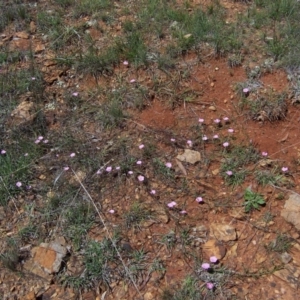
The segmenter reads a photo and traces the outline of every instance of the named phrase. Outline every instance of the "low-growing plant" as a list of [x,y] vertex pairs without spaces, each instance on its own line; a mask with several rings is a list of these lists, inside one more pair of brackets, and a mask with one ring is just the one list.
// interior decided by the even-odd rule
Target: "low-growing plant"
[[258,183],[264,186],[268,184],[277,185],[284,181],[284,176],[279,174],[276,174],[275,171],[263,170],[261,171],[256,171],[254,174],[256,179]]
[[7,238],[6,243],[5,251],[0,254],[0,261],[3,265],[6,268],[12,271],[16,271],[18,266],[19,260],[20,255],[18,242],[16,239],[12,238]]
[[23,243],[27,243],[31,241],[32,240],[39,238],[39,230],[38,226],[37,226],[33,224],[30,224],[24,227],[19,230],[18,235]]
[[164,290],[162,296],[162,300],[180,300],[184,299],[195,300],[202,299],[203,295],[202,296],[201,290],[198,279],[194,277],[190,276],[187,276],[183,281],[180,288],[176,289],[178,291],[174,292],[174,288],[173,290],[168,289]]
[[242,65],[243,58],[241,54],[239,53],[235,54],[235,53],[231,55],[229,55],[228,60],[228,66],[231,68],[237,67]]
[[65,225],[66,235],[71,239],[74,245],[75,249],[80,249],[88,231],[91,227],[94,222],[94,213],[92,208],[90,204],[86,203],[80,203],[76,204],[65,211],[65,220],[66,218]]
[[173,249],[175,246],[177,242],[177,238],[175,233],[174,231],[170,231],[170,232],[162,236],[159,242],[160,243],[166,246],[166,247],[169,251]]
[[154,168],[154,172],[159,176],[165,179],[171,180],[172,182],[174,179],[174,173],[171,168],[167,167],[160,159],[156,158],[154,158],[153,161]]
[[9,200],[24,190],[28,190],[29,186],[30,179],[30,175],[32,171],[31,165],[34,159],[39,155],[37,149],[31,144],[27,142],[20,140],[19,145],[11,146],[5,150],[1,150],[6,152],[0,155],[0,166],[1,164],[0,173],[0,205],[5,206]]
[[0,33],[4,30],[6,26],[15,21],[17,24],[18,22],[19,29],[23,30],[26,28],[25,21],[28,20],[29,16],[30,16],[28,6],[27,4],[21,1],[11,0],[7,1],[5,1],[0,3],[0,9],[1,13],[0,18]]
[[226,152],[225,157],[225,162],[222,163],[221,168],[222,175],[225,180],[227,184],[235,186],[241,184],[245,179],[248,173],[246,167],[251,163],[256,163],[260,158],[259,151],[252,145],[247,146],[234,146],[230,151]]
[[255,209],[258,210],[261,208],[259,207],[265,205],[265,201],[261,194],[254,192],[249,188],[248,187],[245,191],[244,196],[244,200],[245,200],[243,205],[245,206],[245,212],[250,212]]
[[135,228],[140,229],[142,222],[152,217],[152,213],[149,209],[144,207],[141,203],[137,202],[134,202],[131,206],[128,211],[124,213],[123,217],[125,225],[128,228]]
[[101,75],[105,74],[106,75],[112,75],[114,71],[114,66],[119,62],[121,58],[121,54],[119,49],[114,46],[111,46],[105,50],[102,50],[100,54],[95,48],[90,48],[88,53],[80,57],[76,64],[76,69],[80,72],[93,75],[97,79]]
[[256,99],[249,103],[250,108],[249,113],[251,117],[255,120],[260,121],[265,121],[267,120],[272,121],[276,121],[285,119],[287,112],[287,97],[286,93],[276,93],[270,90],[266,96],[260,96]]
[[293,245],[293,241],[292,238],[285,234],[280,234],[282,233],[278,234],[274,240],[269,243],[266,247],[267,250],[275,252],[280,253],[288,252],[292,246]]
[[76,290],[80,290],[84,288],[88,287],[92,284],[91,283],[88,278],[87,278],[83,276],[79,277],[80,276],[63,275],[63,274],[59,276],[59,279],[61,283],[64,287],[70,287]]
[[134,251],[131,255],[131,258],[128,266],[128,270],[131,275],[131,278],[133,278],[135,282],[140,282],[145,276],[148,268],[147,257],[147,253],[142,249],[143,250],[138,250]]
[[[83,273],[78,275],[79,276],[68,275],[62,272],[59,277],[60,281],[65,286],[69,286],[75,289],[91,288],[99,283],[103,284],[109,287],[110,283],[121,278],[121,277],[124,272],[118,261],[119,257],[118,256],[115,248],[111,240],[107,238],[103,238],[102,242],[92,241],[88,241],[86,245],[83,257],[83,262],[85,269]],[[116,244],[118,241],[114,235],[113,242]]]
[[74,17],[76,18],[84,16],[93,15],[96,13],[98,13],[105,9],[112,7],[112,4],[110,0],[99,0],[95,1],[91,0],[82,0],[78,2],[77,2],[74,9]]
[[86,272],[85,277],[89,279],[90,283],[95,282],[99,280],[108,286],[112,281],[116,275],[120,272],[120,265],[118,262],[118,258],[116,250],[110,240],[105,237],[101,242],[91,241],[86,245],[85,249],[84,260],[84,264],[86,268]]
[[[247,170],[239,170],[235,171],[226,171],[223,175],[226,183],[227,184],[234,187],[239,185],[243,183],[244,182],[246,177],[249,173]],[[229,167],[231,169],[229,170],[234,169]],[[230,174],[232,175],[227,175]],[[230,172],[232,173],[229,173]]]

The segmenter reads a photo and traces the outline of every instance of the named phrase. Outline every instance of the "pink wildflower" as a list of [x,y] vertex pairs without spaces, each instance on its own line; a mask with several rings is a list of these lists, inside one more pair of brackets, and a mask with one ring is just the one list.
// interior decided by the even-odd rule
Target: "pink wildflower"
[[197,197],[196,200],[196,202],[200,203],[203,202],[203,198],[201,197]]
[[210,262],[215,263],[219,260],[218,259],[216,256],[211,256],[210,258]]
[[208,270],[210,268],[210,264],[208,263],[203,263],[201,266],[204,270]]
[[22,183],[21,182],[17,182],[16,185],[16,186],[20,188],[22,185]]
[[175,201],[172,201],[166,205],[170,208],[171,208],[175,207],[177,204]]
[[110,166],[109,165],[106,169],[106,172],[111,172],[112,171],[112,167]]
[[206,285],[207,289],[212,290],[214,288],[214,284],[210,282],[206,283]]
[[168,162],[164,165],[168,168],[171,168],[172,166],[173,165],[169,162]]
[[139,181],[142,182],[144,181],[145,177],[141,175],[139,175],[138,178]]

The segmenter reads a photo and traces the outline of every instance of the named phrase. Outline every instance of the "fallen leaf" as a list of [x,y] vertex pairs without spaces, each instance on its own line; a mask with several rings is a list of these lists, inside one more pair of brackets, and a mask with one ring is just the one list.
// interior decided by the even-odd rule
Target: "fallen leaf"
[[176,158],[176,162],[179,168],[186,177],[187,175],[187,174],[186,170],[181,162],[177,159]]

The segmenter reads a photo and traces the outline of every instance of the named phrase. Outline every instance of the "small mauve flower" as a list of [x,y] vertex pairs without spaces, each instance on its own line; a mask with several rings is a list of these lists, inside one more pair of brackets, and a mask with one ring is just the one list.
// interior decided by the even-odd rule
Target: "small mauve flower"
[[217,124],[219,124],[221,122],[220,119],[216,119],[213,121]]
[[156,190],[152,189],[150,192],[150,194],[155,195],[156,194]]
[[114,214],[115,212],[115,210],[111,209],[108,211],[110,214]]
[[26,157],[30,154],[27,153],[25,153],[24,156]]
[[72,156],[72,158],[76,156],[76,154],[75,153],[71,153],[70,156],[71,158]]
[[229,170],[227,172],[226,170],[226,174],[229,176],[232,176],[233,174],[233,172]]
[[219,137],[219,135],[215,134],[213,137],[213,139],[218,139]]
[[227,117],[223,117],[223,120],[226,122],[230,121],[229,120],[229,118]]
[[137,81],[135,79],[131,79],[130,82],[131,83],[135,83]]
[[20,188],[22,185],[22,183],[21,182],[17,182],[16,185],[16,186]]
[[120,166],[118,166],[117,165],[116,170],[120,170]]
[[38,139],[39,140],[43,140],[44,137],[43,136],[39,136]]
[[249,93],[249,89],[248,88],[244,88],[243,91],[244,94],[248,94]]
[[214,288],[214,284],[210,282],[206,283],[206,285],[207,289],[212,290]]
[[208,263],[203,263],[201,266],[204,270],[208,270],[210,268],[210,264]]
[[178,204],[174,201],[171,202],[166,205],[170,208],[172,208],[176,206]]
[[73,96],[76,97],[78,96],[78,92],[76,92],[72,93]]
[[25,189],[29,190],[33,187],[30,185],[25,187],[27,188]]
[[131,175],[133,174],[133,171],[128,171],[128,174]]
[[172,166],[173,165],[169,162],[168,162],[164,165],[168,168],[171,168]]
[[130,63],[129,62],[125,60],[124,62],[123,60],[123,65],[127,65],[126,66]]
[[282,173],[283,171],[284,173],[288,171],[288,167],[282,167],[281,171],[282,169]]
[[46,144],[50,141],[46,139],[46,140],[43,141],[44,144]]
[[227,148],[229,146],[229,142],[224,142],[223,145],[223,147]]
[[6,153],[6,151],[5,150],[1,150],[1,155],[7,154]]
[[202,138],[203,141],[207,141],[208,139],[208,138],[205,134]]
[[233,133],[234,131],[235,130],[231,128],[229,129],[228,130],[229,133]]
[[139,149],[143,149],[144,148],[144,144],[140,144],[142,145],[139,145]]
[[143,182],[145,178],[143,177],[145,176],[139,175],[138,178],[139,181],[142,182]]
[[199,118],[198,122],[199,120],[199,123],[204,123],[204,119],[203,118]]
[[37,79],[35,77],[31,77],[32,82],[33,81]]
[[196,200],[196,202],[200,203],[203,202],[203,198],[201,197],[197,197]]
[[218,259],[216,256],[211,256],[210,258],[210,262],[215,263],[219,260]]
[[187,140],[187,143],[191,148],[193,144],[191,140]]
[[266,152],[262,152],[262,156],[266,157],[267,155],[268,157],[268,153]]
[[65,168],[64,166],[64,171],[68,171],[69,169],[69,167],[67,165]]
[[37,139],[35,142],[35,144],[38,144],[42,141],[38,139]]
[[112,171],[112,167],[110,166],[109,165],[106,169],[106,172],[111,172]]
[[135,163],[138,165],[142,165],[142,160],[141,162],[140,160]]
[[181,214],[185,215],[186,213],[187,215],[187,211],[185,210],[181,210],[180,213]]
[[173,138],[170,139],[171,142],[175,142],[176,140]]

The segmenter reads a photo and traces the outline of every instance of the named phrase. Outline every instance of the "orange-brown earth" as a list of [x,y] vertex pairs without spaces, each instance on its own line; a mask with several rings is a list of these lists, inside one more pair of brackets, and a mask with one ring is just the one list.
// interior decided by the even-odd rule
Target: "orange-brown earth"
[[[163,210],[169,221],[156,221],[152,224],[141,225],[142,230],[127,229],[123,239],[129,241],[132,248],[136,250],[144,250],[151,259],[158,258],[163,259],[166,270],[163,277],[153,276],[144,278],[138,285],[139,292],[146,299],[160,299],[164,289],[178,289],[183,279],[194,270],[193,250],[204,261],[208,261],[214,250],[220,253],[219,265],[228,270],[228,282],[224,290],[224,295],[218,295],[219,299],[279,299],[288,300],[297,299],[297,281],[299,277],[299,249],[294,246],[291,251],[295,265],[290,264],[285,268],[294,274],[295,282],[286,275],[271,271],[274,266],[281,268],[283,264],[278,253],[271,253],[264,247],[276,238],[277,233],[288,233],[298,243],[299,235],[296,229],[285,221],[280,215],[290,190],[300,194],[299,164],[295,163],[299,160],[300,139],[299,122],[299,107],[288,102],[288,112],[284,119],[273,122],[258,122],[251,119],[247,110],[240,110],[240,97],[235,90],[236,83],[247,80],[246,67],[229,68],[226,59],[207,59],[203,64],[192,55],[184,59],[189,66],[189,75],[183,81],[180,92],[186,91],[192,94],[177,102],[175,97],[157,94],[151,97],[142,111],[130,110],[130,117],[123,129],[109,137],[113,142],[123,137],[135,141],[135,148],[130,151],[137,157],[141,156],[138,146],[142,143],[155,143],[156,150],[163,159],[172,163],[177,182],[177,188],[162,180],[152,179],[151,161],[145,161],[145,165],[136,171],[148,177],[146,184],[139,183],[135,176],[129,177],[116,188],[108,183],[115,179],[108,174],[103,182],[110,188],[106,191],[99,186],[91,192],[95,201],[101,203],[105,220],[110,230],[122,223],[122,213],[128,210],[134,200],[143,202],[148,207]],[[270,186],[264,187],[258,186],[253,177],[249,176],[241,186],[233,188],[226,185],[220,171],[224,149],[221,142],[229,140],[231,145],[254,145],[261,152],[268,152],[268,158],[274,160],[279,169],[283,166],[290,168],[288,174],[283,175],[293,184],[289,187],[276,188]],[[39,299],[100,299],[101,295],[106,299],[138,299],[138,295],[133,286],[123,282],[112,287],[112,291],[105,291],[102,286],[88,292],[77,293],[71,289],[65,290],[53,279],[44,293],[40,294]],[[70,79],[71,70],[63,71],[54,64],[45,66],[43,55],[37,54],[36,58],[48,80],[47,90],[62,95],[62,90],[52,84],[60,78],[68,82],[68,89],[74,89],[79,82],[79,92],[87,96],[87,92],[110,83],[110,79],[102,78],[97,80],[93,77]],[[204,231],[201,243],[193,245],[186,253],[180,245],[170,250],[160,243],[161,236],[173,231],[178,235],[181,230],[187,228],[191,230],[203,225]],[[264,88],[279,92],[288,91],[289,87],[286,72],[275,69],[260,78]],[[27,298],[18,297],[18,282],[25,284],[21,276],[2,270],[0,278],[0,288],[19,299],[36,299],[34,293],[28,291]],[[249,186],[263,195],[267,204],[259,210],[246,215],[242,208],[244,190]],[[202,161],[195,165],[183,164],[187,175],[177,166],[175,158],[187,145],[186,140],[194,141],[192,149],[201,152]],[[209,240],[217,240],[212,227],[215,224],[228,225],[235,229],[236,237],[228,241],[220,240],[217,246],[205,248]],[[141,70],[137,71],[132,67],[121,66],[114,71],[128,80],[136,79],[137,85],[141,83],[151,86],[147,79],[147,71]],[[49,131],[60,131],[65,114],[63,101],[56,115],[57,122],[49,127]],[[88,234],[90,238],[100,241],[107,234],[97,222]],[[82,127],[92,135],[100,136],[96,123],[86,121]],[[227,9],[240,10],[245,9],[242,4],[223,1]],[[11,47],[23,50],[29,45],[25,38],[18,43],[11,41]],[[217,126],[213,120],[229,117],[230,123]],[[18,228],[13,226],[3,231],[3,236],[17,232]],[[167,202],[176,200],[178,209],[168,209]],[[96,30],[91,30],[92,38],[97,39],[100,33]],[[250,173],[256,168],[265,168],[264,164],[260,166],[249,166]],[[267,212],[273,216],[270,222],[264,221]],[[200,205],[194,199],[201,195],[204,200]],[[100,140],[94,145],[99,149],[104,146]],[[203,134],[208,136],[208,141],[200,142]],[[214,134],[220,135],[220,140],[212,140]],[[106,213],[111,208],[115,209],[115,214]],[[199,117],[205,120],[203,125],[199,125]],[[156,190],[155,196],[148,193],[152,189]],[[187,214],[181,215],[179,210],[186,210]],[[3,228],[8,220],[1,220]],[[195,6],[204,1],[193,1]],[[187,186],[188,192],[184,191],[184,182]],[[20,68],[26,66],[25,62],[20,64]],[[229,21],[234,17],[229,13]],[[33,286],[35,278],[29,282]],[[234,133],[227,132],[231,127]],[[171,137],[177,142],[170,142]]]

